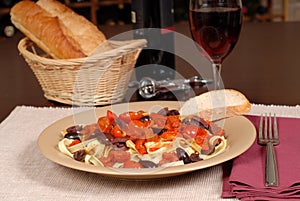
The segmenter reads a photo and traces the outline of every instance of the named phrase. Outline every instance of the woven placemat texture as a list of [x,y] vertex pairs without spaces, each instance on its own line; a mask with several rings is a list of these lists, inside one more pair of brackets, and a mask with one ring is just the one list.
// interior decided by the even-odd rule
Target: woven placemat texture
[[[221,199],[222,185],[222,169],[221,165],[216,166],[180,176],[168,178],[144,181],[123,180],[107,177],[101,175],[70,169],[54,163],[45,158],[39,151],[37,145],[37,140],[39,135],[43,130],[56,121],[73,113],[73,109],[61,108],[18,106],[11,113],[0,125],[0,138],[1,142],[0,151],[1,155],[0,160],[0,194],[1,200],[47,200],[51,201],[60,200],[69,200],[73,201],[82,200],[100,200],[157,201],[181,201],[185,200],[194,201],[225,200],[230,201],[236,199]],[[251,114],[258,114],[262,112],[276,111],[280,115],[293,116],[300,117],[300,107],[273,106],[253,105]]]

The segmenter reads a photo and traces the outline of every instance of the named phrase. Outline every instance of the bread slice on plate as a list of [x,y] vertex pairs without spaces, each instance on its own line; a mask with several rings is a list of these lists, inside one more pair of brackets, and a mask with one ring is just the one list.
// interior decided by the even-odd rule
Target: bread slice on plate
[[245,96],[245,95],[240,92],[233,89],[223,89],[217,90],[210,91],[194,97],[185,102],[182,106],[180,110],[180,114],[184,116],[190,115],[192,114],[196,114],[207,120],[213,121],[235,116],[242,115],[247,113],[251,110],[251,105],[249,101]]

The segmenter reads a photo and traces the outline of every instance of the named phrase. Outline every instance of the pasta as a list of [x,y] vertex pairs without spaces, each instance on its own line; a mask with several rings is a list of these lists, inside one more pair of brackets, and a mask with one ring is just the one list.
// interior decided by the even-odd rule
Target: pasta
[[75,160],[94,165],[99,166],[118,168],[148,168],[165,167],[182,165],[208,159],[217,155],[225,150],[227,143],[225,136],[224,130],[214,123],[203,119],[195,115],[182,117],[177,110],[171,110],[164,108],[155,113],[147,113],[146,111],[126,112],[118,115],[108,109],[105,116],[99,117],[97,123],[86,125],[74,125],[61,132],[63,138],[58,142],[58,147],[61,152]]

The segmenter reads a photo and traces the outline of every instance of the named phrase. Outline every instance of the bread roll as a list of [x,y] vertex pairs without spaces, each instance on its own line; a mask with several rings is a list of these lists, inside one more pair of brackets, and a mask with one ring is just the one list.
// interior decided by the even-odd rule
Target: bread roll
[[15,26],[35,43],[44,51],[51,56],[56,59],[64,59],[85,57],[86,55],[81,51],[78,43],[64,34],[63,30],[67,30],[57,17],[52,17],[39,6],[33,2],[29,1],[21,1],[13,6],[10,13],[12,22]]
[[47,11],[50,15],[54,17],[58,17],[59,19],[64,25],[67,29],[67,33],[68,37],[72,38],[77,41],[83,53],[90,56],[97,47],[102,44],[102,45],[97,52],[106,51],[111,49],[108,43],[104,43],[106,39],[105,35],[92,23],[85,18],[83,16],[79,15],[63,4],[55,0],[39,0],[37,3],[40,7]]
[[204,118],[208,120],[213,121],[230,117],[245,114],[249,112],[251,108],[251,105],[249,101],[243,94],[238,91],[231,89],[224,89],[218,90],[210,91],[194,97],[190,99],[184,103],[180,110],[180,114],[184,115],[197,114]]
[[15,26],[49,55],[56,59],[67,59],[85,57],[91,55],[97,48],[97,53],[109,50],[111,48],[108,43],[104,34],[93,24],[82,16],[79,15],[61,3],[55,0],[41,0],[36,3],[29,1],[22,1],[16,4],[11,10],[11,21]]

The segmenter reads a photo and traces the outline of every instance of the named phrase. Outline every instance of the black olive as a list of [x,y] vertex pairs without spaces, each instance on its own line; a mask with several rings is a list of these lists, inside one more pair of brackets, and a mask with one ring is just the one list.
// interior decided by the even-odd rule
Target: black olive
[[145,168],[157,168],[158,166],[158,165],[151,161],[147,160],[140,160],[139,163]]
[[176,153],[179,159],[179,160],[183,160],[184,164],[192,163],[191,162],[189,155],[181,148],[179,146],[176,150]]
[[201,150],[201,154],[209,155],[214,152],[215,148],[214,146],[209,145],[209,149],[207,150]]
[[152,130],[155,134],[160,135],[167,131],[167,129],[165,128],[151,127]]
[[86,155],[85,150],[78,150],[80,151],[76,151],[73,156],[74,159],[78,161],[83,161],[83,160],[85,156]]
[[167,115],[169,111],[168,107],[164,107],[166,108],[163,108],[156,113],[162,115],[164,116],[168,116]]
[[197,116],[191,116],[184,118],[182,121],[183,124],[197,126],[200,128],[208,129],[209,127],[209,126],[205,120]]
[[194,122],[193,122],[191,117],[187,117],[185,118],[180,122],[183,124],[189,125],[193,125]]
[[116,150],[123,150],[124,151],[128,150],[128,149],[125,143],[119,142],[113,144],[113,149]]
[[222,128],[217,125],[217,124],[212,122],[210,125],[209,130],[212,134],[216,135],[220,135],[221,132],[222,134]]
[[152,120],[152,118],[148,115],[142,117],[138,120],[142,122],[147,122]]
[[82,126],[76,125],[74,126],[72,126],[66,129],[67,132],[70,133],[76,133],[81,131],[82,130]]
[[167,116],[176,116],[180,114],[178,110],[172,109],[174,110],[169,110],[167,114]]
[[202,118],[198,116],[193,116],[192,119],[193,120],[199,123],[199,125],[198,126],[202,128],[208,129],[209,127],[208,123]]
[[127,143],[125,142],[129,139],[125,137],[121,137],[119,138],[115,138],[110,140],[112,144],[113,143]]
[[66,138],[74,140],[76,139],[81,141],[81,134],[74,132],[70,133],[68,133],[64,135],[64,138]]
[[191,162],[195,162],[203,160],[203,159],[200,158],[199,154],[193,153],[190,155],[190,158]]

